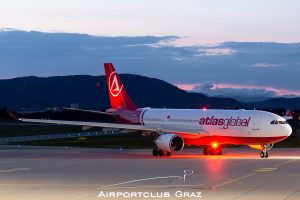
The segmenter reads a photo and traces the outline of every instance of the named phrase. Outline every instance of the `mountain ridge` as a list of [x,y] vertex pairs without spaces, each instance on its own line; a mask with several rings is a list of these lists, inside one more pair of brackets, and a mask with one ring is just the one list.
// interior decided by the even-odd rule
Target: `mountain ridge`
[[[108,96],[105,76],[77,75],[71,75],[67,76],[57,76],[41,77],[31,76],[0,80],[0,106],[19,111],[34,110],[42,110],[51,107],[68,107],[72,104],[77,103],[81,108],[102,110],[109,108],[109,100]],[[139,75],[127,74],[119,74],[122,80],[126,89],[133,100],[139,107],[174,108],[199,108],[206,107],[211,108],[234,109],[240,108],[247,109],[271,109],[275,108],[296,109],[300,109],[300,98],[275,98],[257,102],[241,102],[231,98],[213,97],[209,97],[200,93],[184,91],[173,85],[165,81],[155,78],[151,78]]]

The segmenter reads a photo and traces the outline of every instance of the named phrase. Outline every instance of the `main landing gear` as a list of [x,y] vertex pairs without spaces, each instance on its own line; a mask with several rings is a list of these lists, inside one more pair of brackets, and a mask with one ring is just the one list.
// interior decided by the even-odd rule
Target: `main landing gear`
[[203,150],[203,154],[206,155],[222,155],[222,148],[216,143],[214,143],[210,146],[206,146]]
[[263,144],[262,146],[262,150],[260,154],[260,157],[263,158],[268,158],[269,154],[268,156],[268,151],[271,150],[272,146],[273,148],[273,144],[269,145],[267,144]]
[[162,157],[167,156],[167,157],[171,156],[172,153],[170,152],[166,152],[162,150],[155,148],[154,148],[152,152],[152,155],[155,157],[160,156],[158,157]]

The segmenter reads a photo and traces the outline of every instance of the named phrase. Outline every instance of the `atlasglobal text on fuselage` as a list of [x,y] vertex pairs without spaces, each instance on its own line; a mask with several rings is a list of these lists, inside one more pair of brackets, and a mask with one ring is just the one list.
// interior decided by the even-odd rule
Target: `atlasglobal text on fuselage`
[[212,117],[202,118],[199,120],[199,124],[202,125],[210,125],[223,127],[224,129],[228,129],[228,127],[233,126],[238,126],[247,127],[249,126],[249,122],[251,118],[250,116],[248,119],[240,119],[239,117],[235,118],[231,117],[227,119],[221,118],[215,118],[213,115]]
[[69,121],[47,120],[23,119],[24,121],[65,124],[108,128],[134,131],[138,131],[150,135],[153,139],[154,148],[152,152],[153,156],[168,156],[183,149],[185,145],[205,146],[202,152],[206,155],[222,155],[222,150],[221,145],[226,144],[248,145],[251,147],[261,150],[260,155],[263,158],[268,157],[268,151],[273,144],[281,141],[288,137],[292,131],[291,127],[284,118],[272,113],[258,110],[233,110],[211,109],[179,109],[139,108],[133,102],[126,91],[124,86],[112,63],[104,63],[105,72],[111,106],[104,114],[112,115],[118,120],[119,124],[110,123]]

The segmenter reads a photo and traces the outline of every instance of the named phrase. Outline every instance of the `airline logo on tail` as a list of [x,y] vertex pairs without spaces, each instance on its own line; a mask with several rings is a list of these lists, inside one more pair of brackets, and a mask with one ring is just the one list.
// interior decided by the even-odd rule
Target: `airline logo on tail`
[[115,70],[113,64],[111,63],[105,63],[104,66],[105,71],[108,90],[111,106],[111,108],[116,109],[120,109],[135,110],[138,108],[132,101],[128,95],[125,88],[119,76]]
[[116,76],[116,72],[112,72],[109,77],[109,90],[112,96],[117,97],[121,92],[123,88],[123,84],[120,85],[122,86],[120,86],[117,75]]

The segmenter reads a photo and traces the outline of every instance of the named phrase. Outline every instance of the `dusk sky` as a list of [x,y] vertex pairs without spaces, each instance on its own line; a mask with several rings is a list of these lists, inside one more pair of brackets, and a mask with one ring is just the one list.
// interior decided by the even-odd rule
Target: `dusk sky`
[[[100,69],[100,62],[110,61],[117,64],[121,73],[135,73],[165,80],[187,90],[194,90],[212,96],[232,96],[239,99],[248,100],[260,96],[265,97],[288,96],[300,96],[298,80],[300,72],[300,28],[299,24],[300,16],[300,1],[294,0],[240,0],[212,0],[208,1],[198,0],[156,0],[112,0],[108,1],[96,0],[66,0],[62,1],[54,0],[1,0],[0,17],[0,78],[9,78],[32,75],[43,76],[81,74],[102,75],[104,70]],[[102,37],[93,37],[73,34],[43,35],[31,32],[20,32],[16,34],[11,29],[26,31],[34,31],[56,33],[81,33]],[[122,38],[118,36],[130,36],[130,38]],[[135,36],[155,36],[149,38]]]
[[193,0],[108,0],[38,0],[1,0],[0,15],[0,28],[15,28],[23,30],[51,31],[84,33],[97,35],[112,36],[138,36],[151,35],[158,36],[169,35],[186,36],[186,39],[180,44],[208,44],[227,41],[264,41],[287,42],[299,42],[300,30],[299,22],[300,16],[300,1],[296,0]]

